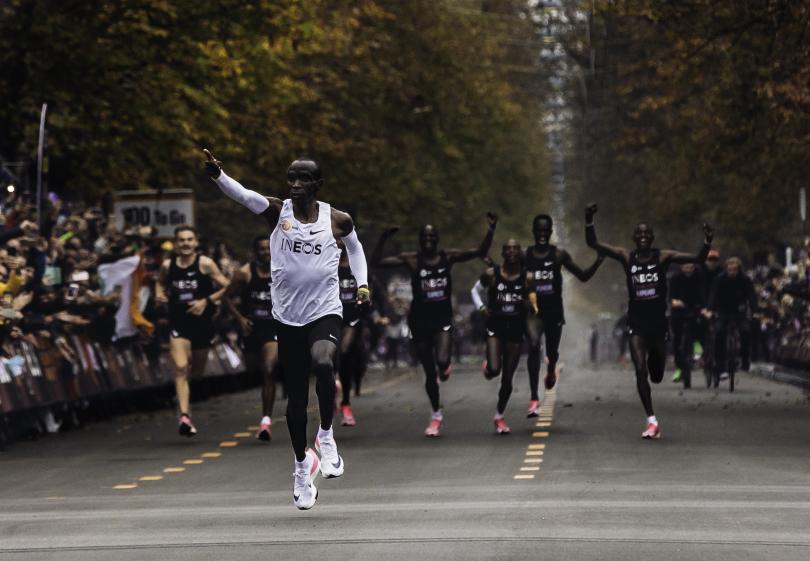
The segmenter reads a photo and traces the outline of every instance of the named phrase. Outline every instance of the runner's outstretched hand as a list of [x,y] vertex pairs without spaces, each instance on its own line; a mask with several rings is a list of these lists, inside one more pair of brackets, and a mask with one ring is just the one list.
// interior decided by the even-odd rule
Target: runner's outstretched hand
[[494,229],[497,223],[498,219],[498,218],[497,214],[491,212],[487,212],[486,215],[489,226],[489,227]]
[[585,207],[585,218],[586,224],[592,223],[594,215],[598,212],[598,206],[595,202]]
[[206,173],[213,179],[218,178],[221,173],[221,168],[222,162],[218,161],[212,154],[208,149],[202,149],[208,159],[204,163]]
[[703,223],[703,230],[706,244],[711,244],[713,239],[714,233],[714,229],[707,223]]

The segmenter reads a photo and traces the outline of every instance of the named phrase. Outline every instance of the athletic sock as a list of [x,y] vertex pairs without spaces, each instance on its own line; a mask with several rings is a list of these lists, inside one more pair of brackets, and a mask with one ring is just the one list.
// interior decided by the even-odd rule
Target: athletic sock
[[263,416],[260,422],[260,424],[271,424],[271,418],[268,416]]
[[494,417],[495,420],[499,420],[504,418],[504,414],[502,413],[498,413],[496,410],[496,413]]
[[333,440],[333,431],[331,426],[328,430],[324,430],[323,428],[319,428],[318,435],[318,439],[323,441],[324,440]]
[[657,419],[655,415],[648,417],[647,420],[648,424],[656,424],[657,426],[658,422]]
[[432,420],[437,420],[442,421],[443,419],[443,414],[442,410],[437,410],[439,411],[434,411],[431,416]]

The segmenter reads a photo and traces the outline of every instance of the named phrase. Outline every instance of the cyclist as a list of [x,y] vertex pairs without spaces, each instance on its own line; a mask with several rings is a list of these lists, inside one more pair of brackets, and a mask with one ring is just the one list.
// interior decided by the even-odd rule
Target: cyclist
[[690,375],[691,371],[690,364],[693,344],[699,337],[697,320],[700,316],[699,312],[705,307],[705,296],[700,278],[696,271],[696,265],[692,263],[681,264],[681,270],[671,278],[669,287],[670,309],[670,321],[673,337],[673,351],[676,367],[672,380],[679,383],[683,377],[684,388],[689,388],[691,384]]
[[742,273],[742,261],[736,257],[732,257],[726,260],[724,270],[713,282],[708,305],[708,313],[714,320],[714,356],[715,372],[722,377],[727,368],[726,359],[726,342],[727,330],[735,322],[740,334],[740,355],[743,370],[747,371],[750,365],[749,345],[750,335],[750,317],[756,308],[756,295],[751,280]]

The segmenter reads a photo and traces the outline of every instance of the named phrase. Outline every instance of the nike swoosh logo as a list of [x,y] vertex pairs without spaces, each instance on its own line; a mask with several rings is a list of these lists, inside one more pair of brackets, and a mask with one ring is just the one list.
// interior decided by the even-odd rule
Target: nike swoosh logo
[[294,494],[294,500],[297,501],[300,499],[300,496]]
[[340,468],[340,467],[342,463],[340,459],[339,460],[337,463],[332,463],[333,467],[336,469]]
[[337,341],[337,338],[334,336],[330,334],[329,337],[330,338],[336,341]]
[[315,235],[313,234],[318,234],[325,231],[324,229],[316,231],[311,231],[310,234]]

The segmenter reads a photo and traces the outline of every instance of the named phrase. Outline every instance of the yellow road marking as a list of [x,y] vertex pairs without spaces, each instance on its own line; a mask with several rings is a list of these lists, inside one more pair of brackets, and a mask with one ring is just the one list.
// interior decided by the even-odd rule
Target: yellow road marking
[[201,455],[202,458],[217,458],[221,457],[222,453],[220,452],[207,452],[202,454]]
[[540,456],[544,455],[544,452],[542,451],[527,451],[526,454],[526,456]]
[[233,437],[236,438],[243,438],[250,437],[252,433],[248,432],[236,432],[238,433],[234,433]]
[[163,479],[163,476],[159,475],[154,475],[150,476],[144,476],[139,478],[139,481],[158,481]]
[[120,490],[124,490],[137,488],[137,484],[118,484],[113,487],[113,489]]
[[66,498],[63,496],[50,496],[45,499],[49,500],[63,500]]
[[522,474],[518,475],[515,475],[514,478],[516,480],[523,480],[534,479],[536,475],[532,474]]
[[201,459],[188,459],[183,461],[183,464],[188,465],[197,465],[201,464],[205,461]]
[[219,446],[225,448],[232,447],[236,447],[239,443],[235,441],[224,441],[219,444]]
[[525,472],[532,472],[539,471],[541,467],[535,466],[525,466],[520,468],[520,471]]
[[545,431],[536,431],[532,433],[532,436],[536,438],[544,438],[549,436],[549,432]]
[[551,426],[551,423],[549,422],[537,422],[535,426],[539,428],[547,428]]
[[168,467],[170,468],[166,468],[162,471],[165,473],[179,473],[183,472],[187,469],[183,467]]
[[541,458],[524,458],[524,463],[532,464],[535,463],[543,463],[543,459]]
[[544,444],[529,444],[528,447],[531,450],[535,450],[539,449],[541,450],[545,448],[547,446]]
[[246,430],[251,431],[258,431],[260,427],[258,426],[250,426],[246,428],[248,429]]

